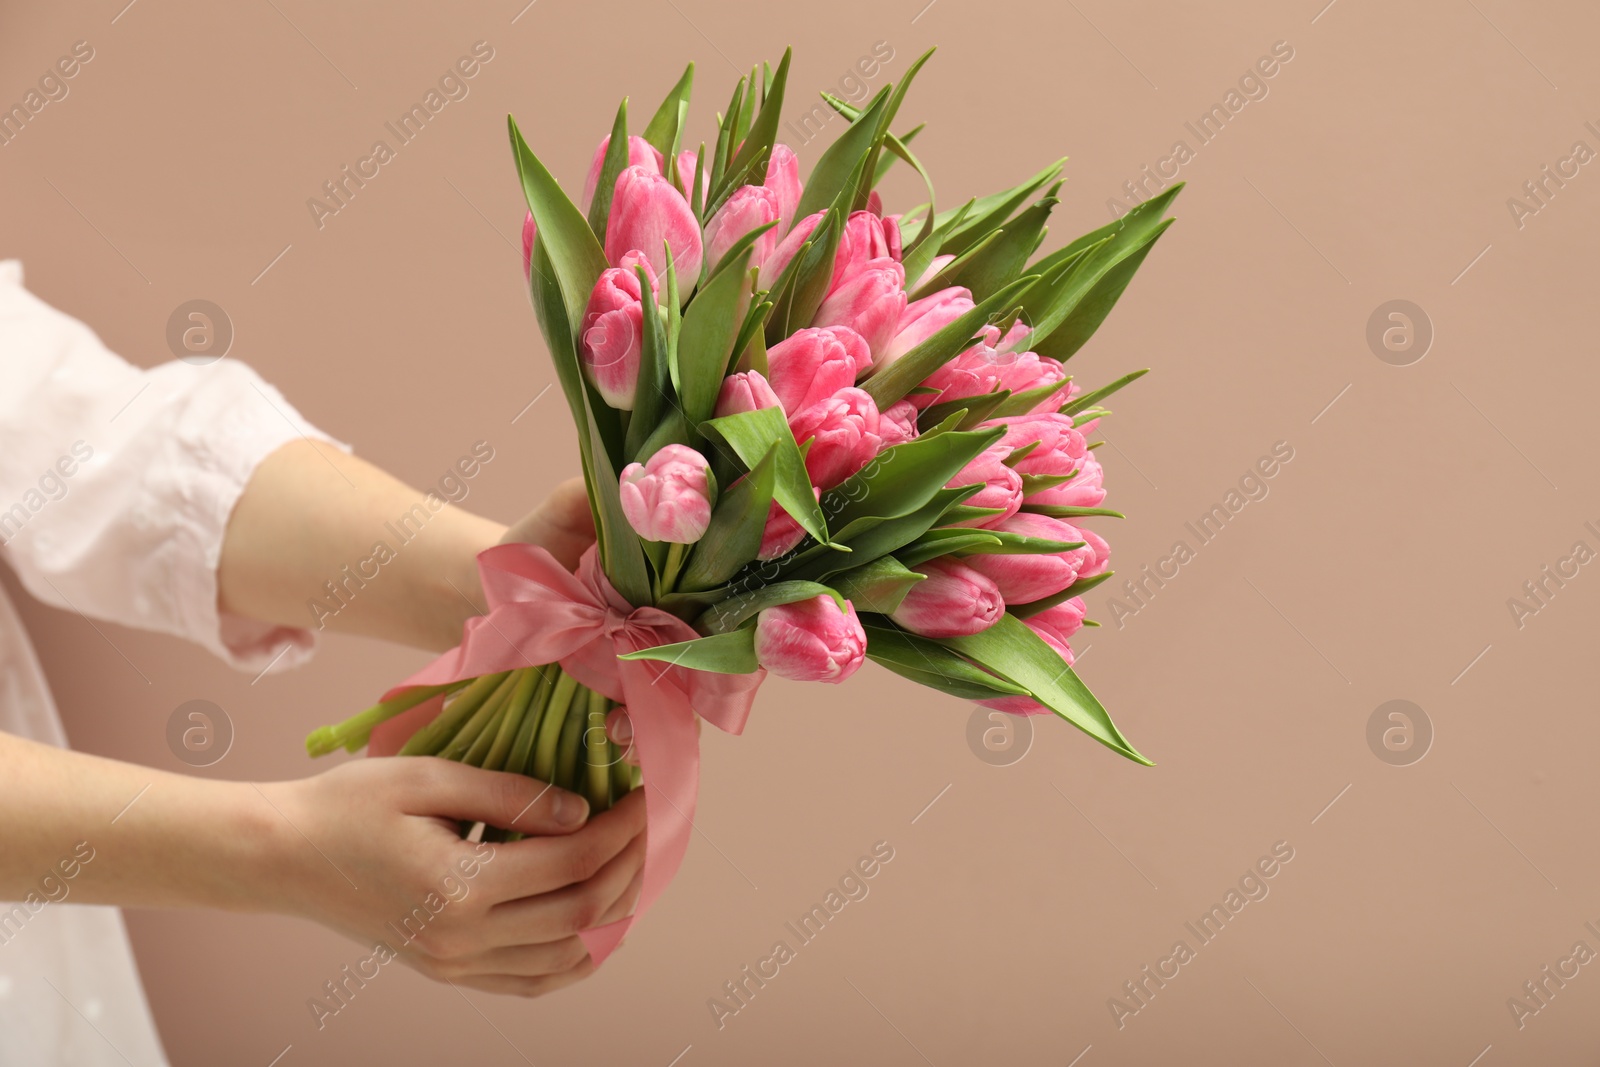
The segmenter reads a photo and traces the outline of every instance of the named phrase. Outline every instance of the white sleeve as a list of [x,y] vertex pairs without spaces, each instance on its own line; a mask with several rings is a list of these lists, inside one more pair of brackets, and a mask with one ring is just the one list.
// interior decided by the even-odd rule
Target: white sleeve
[[285,669],[308,657],[315,641],[311,631],[260,622],[219,612],[216,573],[228,519],[257,464],[283,444],[301,438],[330,441],[247,366],[226,358],[203,366],[177,361],[143,371],[110,352],[87,326],[45,304],[23,287],[20,262],[0,260],[0,551],[30,592],[44,602],[128,626],[174,634],[199,643],[240,669]]

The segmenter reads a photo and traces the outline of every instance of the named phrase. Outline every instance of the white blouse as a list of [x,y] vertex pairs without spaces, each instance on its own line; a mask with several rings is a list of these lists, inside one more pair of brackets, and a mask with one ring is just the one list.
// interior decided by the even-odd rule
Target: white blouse
[[[328,440],[248,367],[226,358],[201,366],[179,360],[143,371],[110,352],[86,325],[44,304],[23,287],[21,263],[0,260],[0,554],[37,599],[88,617],[190,638],[243,670],[288,669],[308,657],[315,641],[310,631],[270,625],[219,612],[216,573],[227,521],[252,471],[269,453],[299,436]],[[66,902],[0,903],[0,1063],[49,1067],[162,1067],[167,1063],[141,988],[120,913],[116,908],[73,904]],[[0,592],[0,730],[62,747],[67,743],[42,672],[15,611]]]

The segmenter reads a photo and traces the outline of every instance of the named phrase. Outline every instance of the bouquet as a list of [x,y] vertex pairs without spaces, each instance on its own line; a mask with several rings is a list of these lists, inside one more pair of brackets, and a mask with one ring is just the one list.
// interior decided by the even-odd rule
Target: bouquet
[[[373,708],[307,738],[313,756],[343,748],[439,757],[531,776],[583,794],[597,811],[643,783],[649,828],[640,914],[671,880],[689,842],[698,777],[697,716],[738,733],[764,674],[839,684],[870,659],[912,681],[1010,714],[1055,713],[1124,757],[1146,764],[1073,671],[1072,635],[1087,622],[1082,594],[1110,577],[1107,543],[1083,524],[1108,511],[1093,436],[1107,397],[1145,372],[1085,392],[1062,368],[1105,318],[1166,226],[1175,187],[1061,249],[1035,258],[1062,183],[1060,161],[1010,189],[936,211],[931,179],[910,148],[923,126],[892,132],[906,92],[928,55],[861,107],[823,93],[848,124],[801,181],[796,153],[776,139],[791,58],[761,66],[736,84],[712,146],[683,147],[693,64],[638,134],[630,134],[626,100],[591,161],[581,206],[571,201],[510,120],[510,140],[528,207],[522,248],[532,304],[576,425],[597,540],[573,575],[534,545],[499,545],[478,558],[490,612],[468,622],[461,645],[389,692]],[[927,184],[926,204],[888,216],[875,185],[900,161]],[[607,716],[625,707],[641,773],[607,735]],[[634,919],[584,934],[599,963]],[[490,826],[493,841],[517,836]]]

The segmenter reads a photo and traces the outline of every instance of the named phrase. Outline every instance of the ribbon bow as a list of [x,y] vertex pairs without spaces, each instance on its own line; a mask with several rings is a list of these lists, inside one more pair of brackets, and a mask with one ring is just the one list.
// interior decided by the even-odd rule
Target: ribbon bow
[[[633,607],[605,578],[592,545],[583,555],[576,574],[568,572],[543,547],[511,543],[484,550],[477,559],[489,612],[466,622],[462,643],[383,695],[386,701],[413,687],[441,685],[505,671],[557,662],[581,684],[627,706],[646,791],[647,843],[640,900],[633,916],[580,933],[596,964],[602,963],[672,880],[688,848],[698,790],[699,760],[696,714],[732,735],[741,733],[765,671],[744,675],[713,674],[658,662],[618,660],[619,655],[700,637],[685,621],[656,607]],[[381,725],[372,733],[369,754],[392,755],[443,706],[436,699]]]

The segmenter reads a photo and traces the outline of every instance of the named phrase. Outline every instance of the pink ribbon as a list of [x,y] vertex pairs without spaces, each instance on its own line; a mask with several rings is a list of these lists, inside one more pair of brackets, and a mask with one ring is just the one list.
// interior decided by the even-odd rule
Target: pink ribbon
[[[656,607],[634,607],[612,587],[598,564],[594,546],[583,555],[576,574],[567,571],[542,547],[510,543],[481,552],[478,564],[489,613],[466,621],[462,643],[383,695],[387,701],[409,688],[444,684],[520,668],[556,662],[583,685],[627,706],[646,791],[647,842],[641,894],[634,916],[580,933],[596,964],[602,963],[673,879],[687,850],[698,792],[699,756],[695,714],[732,735],[742,732],[764,671],[741,676],[703,672],[653,661],[623,661],[618,655],[701,637],[683,620]],[[443,699],[436,698],[379,726],[373,733],[368,754],[390,755],[440,711]]]

